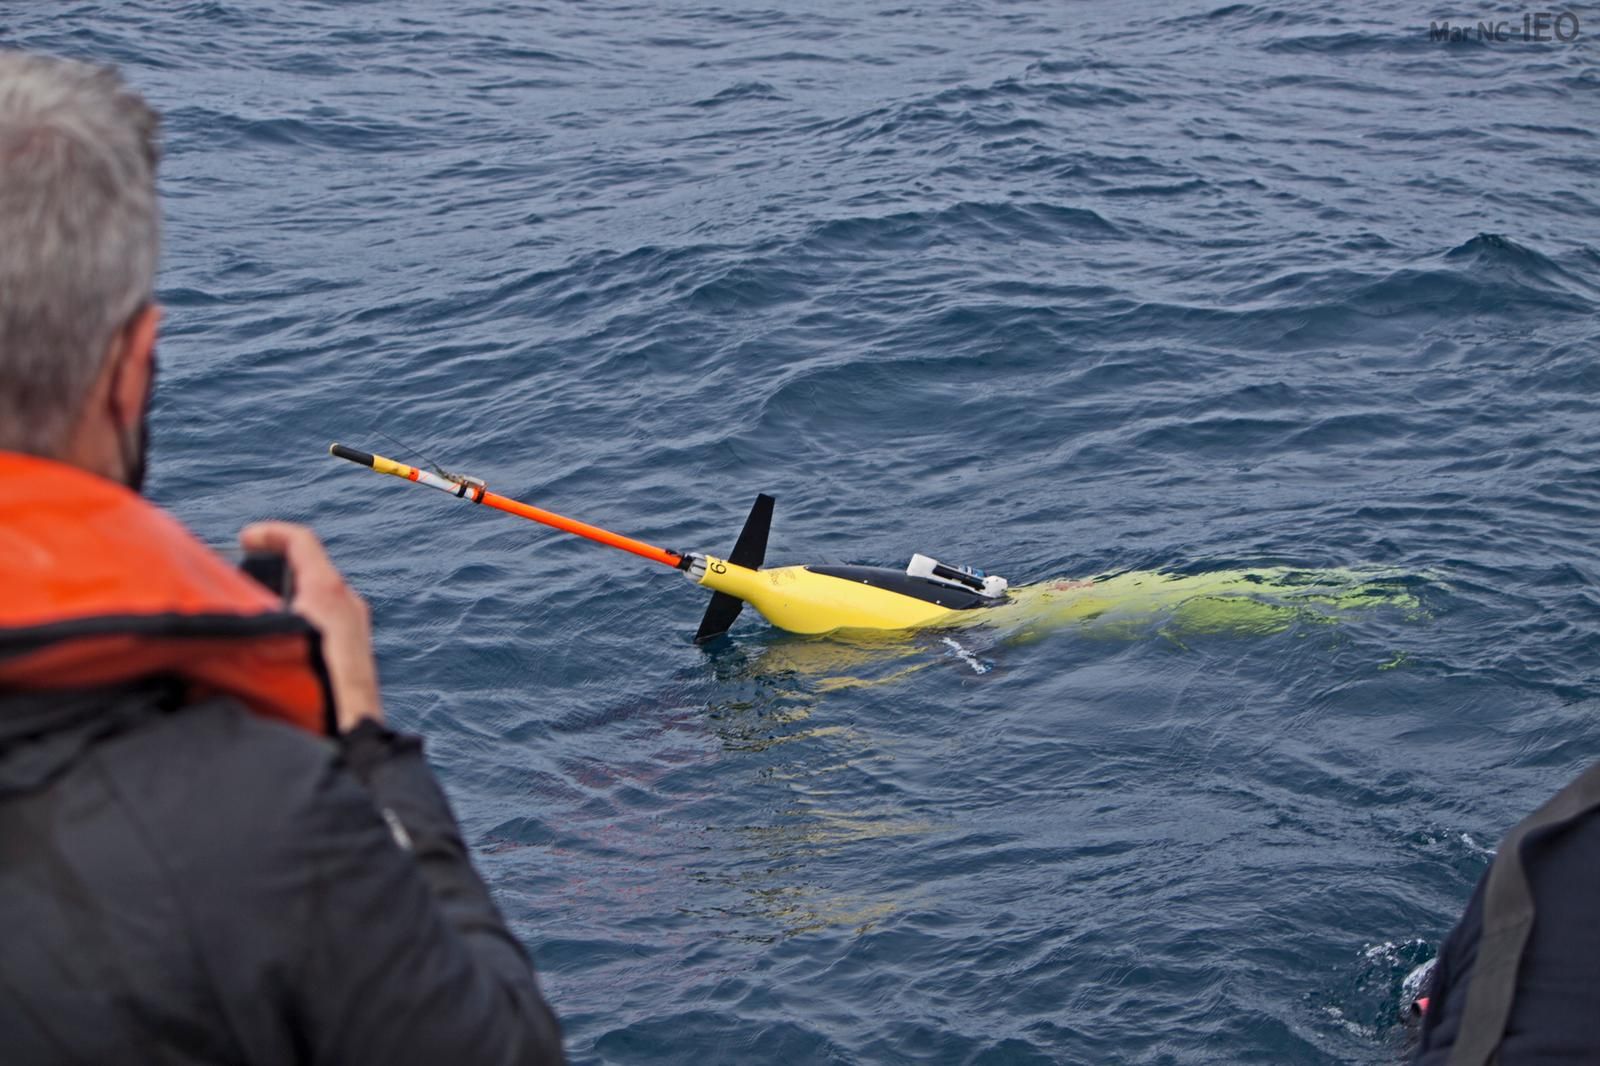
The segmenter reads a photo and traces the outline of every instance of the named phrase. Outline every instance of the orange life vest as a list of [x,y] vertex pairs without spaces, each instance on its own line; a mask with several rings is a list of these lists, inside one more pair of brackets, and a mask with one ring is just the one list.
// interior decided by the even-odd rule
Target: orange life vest
[[0,692],[79,688],[164,676],[186,681],[195,698],[220,693],[236,698],[254,710],[319,733],[331,732],[331,702],[318,632],[304,620],[286,611],[276,597],[204,546],[172,517],[122,486],[69,465],[0,450]]

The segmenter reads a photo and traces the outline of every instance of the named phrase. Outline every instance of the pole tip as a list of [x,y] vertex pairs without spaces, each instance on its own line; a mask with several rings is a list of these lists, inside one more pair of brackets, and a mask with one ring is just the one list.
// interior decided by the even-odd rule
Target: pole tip
[[369,453],[346,447],[338,443],[332,443],[329,449],[330,455],[350,461],[368,467],[374,467],[374,456]]

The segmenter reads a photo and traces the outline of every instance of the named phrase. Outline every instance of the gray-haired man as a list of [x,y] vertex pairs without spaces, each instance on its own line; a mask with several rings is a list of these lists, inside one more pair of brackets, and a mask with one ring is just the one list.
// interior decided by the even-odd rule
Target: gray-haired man
[[109,68],[0,51],[0,915],[0,1058],[6,1063],[548,1063],[562,1060],[558,1025],[539,993],[531,963],[485,892],[417,741],[385,729],[365,607],[306,528],[270,522],[243,531],[244,546],[285,556],[297,589],[290,613],[140,496],[159,310],[152,299],[158,244],[156,115]]

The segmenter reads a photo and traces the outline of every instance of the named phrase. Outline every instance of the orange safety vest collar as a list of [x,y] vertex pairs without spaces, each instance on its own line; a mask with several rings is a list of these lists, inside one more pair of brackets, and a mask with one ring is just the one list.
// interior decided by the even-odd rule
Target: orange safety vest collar
[[259,713],[287,721],[319,734],[333,732],[332,702],[317,629],[284,609],[276,597],[203,545],[177,521],[127,488],[69,465],[0,450],[0,693],[113,685],[153,677],[175,677],[187,683],[194,700],[217,694],[232,696]]

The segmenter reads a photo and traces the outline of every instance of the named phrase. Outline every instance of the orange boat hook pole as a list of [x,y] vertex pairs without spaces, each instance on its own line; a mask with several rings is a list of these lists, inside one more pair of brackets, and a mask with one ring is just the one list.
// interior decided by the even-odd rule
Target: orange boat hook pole
[[503,496],[488,491],[482,480],[458,475],[445,475],[419,469],[387,458],[334,443],[329,447],[330,454],[376,471],[447,492],[454,496],[487,506],[613,547],[677,569],[687,569],[690,560],[684,555]]

